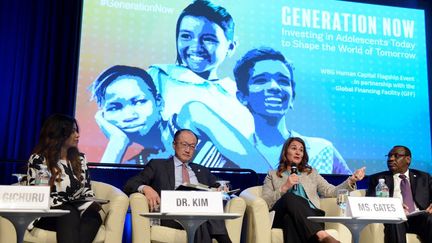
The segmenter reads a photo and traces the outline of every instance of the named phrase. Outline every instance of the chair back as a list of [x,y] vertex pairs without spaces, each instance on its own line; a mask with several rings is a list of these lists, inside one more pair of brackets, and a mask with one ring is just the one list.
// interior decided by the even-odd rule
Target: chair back
[[[262,186],[254,186],[243,191],[240,195],[246,202],[246,216],[245,214],[247,228],[246,235],[246,243],[253,243],[258,242],[263,243],[276,243],[283,242],[283,233],[281,229],[273,228],[272,227],[268,205],[262,197]],[[333,236],[343,242],[351,242],[351,235],[347,228],[340,224],[330,223],[326,223],[326,231]],[[340,215],[340,209],[337,207],[335,198],[324,198],[320,200],[321,209],[325,210],[327,215],[331,215],[333,216]]]
[[240,196],[245,200],[246,204],[246,215],[245,213],[247,231],[246,232],[246,242],[250,243],[254,242],[267,243],[271,243],[271,228],[272,226],[270,220],[268,205],[262,197],[262,186],[255,186],[247,189],[241,192]]
[[[96,181],[91,181],[92,190],[93,190],[97,198],[106,199],[110,201],[109,203],[102,205],[103,210],[99,211],[102,219],[102,223],[94,240],[93,243],[117,243],[122,241],[125,218],[129,204],[129,200],[126,194],[125,194],[119,189],[107,183]],[[31,232],[26,232],[24,240],[26,242],[46,242],[44,243],[56,242],[56,233],[52,231],[49,231],[38,228],[34,228]]]
[[[162,242],[171,242],[175,243],[182,242],[186,242],[187,239],[185,231],[158,225],[150,226],[150,222],[148,218],[139,215],[142,213],[149,213],[148,199],[141,193],[134,193],[130,195],[130,203],[132,223],[132,243],[139,243]],[[224,210],[228,213],[237,213],[243,216],[233,219],[225,220],[225,224],[230,238],[233,243],[240,243],[243,217],[246,207],[245,199],[238,197],[236,198],[232,198],[225,206]]]
[[366,194],[366,189],[358,189],[360,190],[355,190],[350,192],[350,196],[360,197],[364,197]]

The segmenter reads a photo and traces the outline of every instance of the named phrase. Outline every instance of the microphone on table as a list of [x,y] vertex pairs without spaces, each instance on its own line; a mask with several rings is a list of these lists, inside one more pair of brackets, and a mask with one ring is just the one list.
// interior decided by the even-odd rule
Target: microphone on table
[[[294,163],[292,163],[291,166],[291,174],[297,174],[298,170],[297,165]],[[298,187],[298,185],[296,184],[293,185],[293,190],[296,191]]]

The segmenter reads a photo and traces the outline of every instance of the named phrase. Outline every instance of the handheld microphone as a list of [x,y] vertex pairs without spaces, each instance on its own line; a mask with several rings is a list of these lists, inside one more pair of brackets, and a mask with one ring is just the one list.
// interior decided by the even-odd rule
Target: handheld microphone
[[[298,170],[297,165],[294,163],[292,163],[291,166],[291,174],[297,174]],[[296,191],[298,187],[298,185],[296,184],[294,185],[293,186],[293,190]]]

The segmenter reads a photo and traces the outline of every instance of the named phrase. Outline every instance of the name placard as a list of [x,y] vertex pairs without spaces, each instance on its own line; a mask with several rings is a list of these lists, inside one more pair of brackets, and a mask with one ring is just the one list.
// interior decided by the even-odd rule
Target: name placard
[[34,209],[49,210],[50,186],[0,186],[0,209]]
[[222,192],[196,191],[161,191],[161,212],[164,213],[223,213]]
[[391,219],[395,218],[400,219],[406,219],[406,216],[402,206],[402,202],[400,198],[396,198],[372,197],[348,197],[347,214],[346,216],[350,216],[354,218],[372,218]]

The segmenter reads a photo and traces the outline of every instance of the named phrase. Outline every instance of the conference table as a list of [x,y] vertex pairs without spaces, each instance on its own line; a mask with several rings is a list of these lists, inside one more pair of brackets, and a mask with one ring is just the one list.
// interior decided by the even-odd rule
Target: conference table
[[366,225],[373,223],[397,224],[406,221],[406,219],[398,218],[363,218],[359,217],[353,218],[354,217],[336,216],[309,216],[308,219],[315,222],[324,222],[339,223],[343,224],[348,228],[352,235],[352,243],[359,243],[360,233]]
[[68,213],[71,211],[67,210],[52,209],[46,210],[35,210],[13,209],[0,209],[0,216],[1,216],[7,219],[14,225],[16,233],[17,241],[19,243],[23,242],[25,232],[29,224],[34,220],[40,217],[55,217],[63,215]]
[[164,220],[174,220],[181,224],[184,228],[186,230],[188,243],[193,243],[194,241],[195,233],[198,227],[202,224],[208,220],[213,219],[225,220],[226,219],[234,219],[239,217],[242,215],[235,213],[219,213],[221,214],[213,213],[142,213],[139,215],[149,218],[154,218]]

